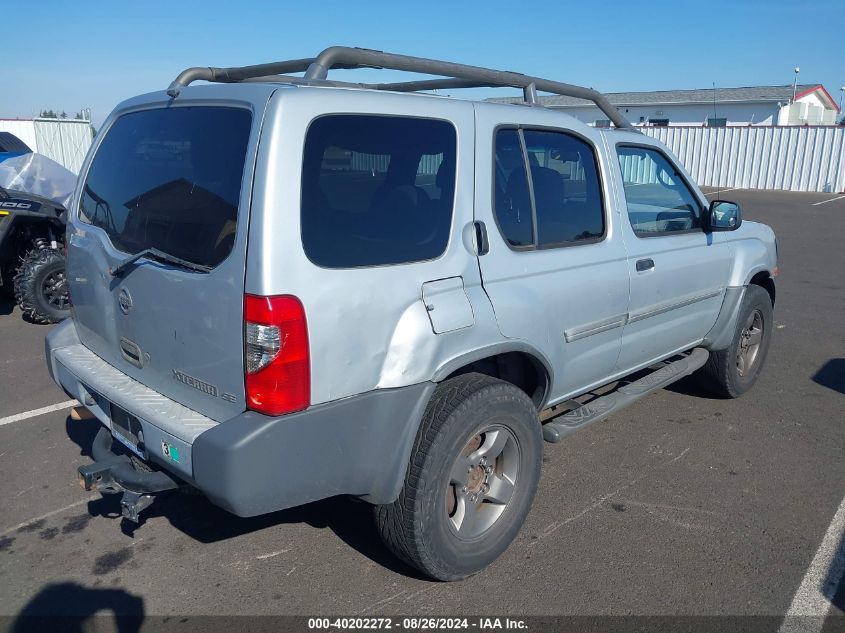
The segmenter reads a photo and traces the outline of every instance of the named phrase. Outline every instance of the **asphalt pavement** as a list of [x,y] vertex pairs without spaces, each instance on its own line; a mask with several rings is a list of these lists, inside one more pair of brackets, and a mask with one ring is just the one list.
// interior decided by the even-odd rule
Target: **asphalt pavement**
[[[380,615],[724,615],[781,617],[786,614],[845,494],[845,200],[833,195],[732,190],[710,195],[741,202],[745,218],[768,222],[779,236],[780,258],[775,325],[767,364],[754,390],[737,400],[714,399],[699,393],[689,381],[676,384],[554,446],[546,444],[541,485],[527,522],[509,550],[490,568],[470,580],[447,584],[428,581],[393,559],[375,534],[367,505],[340,497],[254,519],[235,518],[198,496],[172,495],[155,503],[139,528],[122,525],[115,499],[84,492],[76,484],[75,467],[89,462],[96,421],[71,422],[64,410],[0,425],[0,612],[9,627],[20,614],[87,614],[103,609],[139,616],[190,617],[215,614]],[[49,380],[43,360],[43,338],[49,327],[26,323],[8,300],[0,304],[0,419],[69,399]],[[845,593],[840,588],[833,598],[832,614],[844,615]],[[825,628],[841,627],[837,618],[826,621]]]

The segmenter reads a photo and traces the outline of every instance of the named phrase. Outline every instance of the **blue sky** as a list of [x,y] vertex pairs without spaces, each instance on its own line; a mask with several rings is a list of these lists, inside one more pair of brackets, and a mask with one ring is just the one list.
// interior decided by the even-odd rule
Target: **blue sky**
[[[135,94],[163,89],[184,67],[240,65],[311,56],[332,43],[358,46],[513,70],[593,87],[606,92],[710,87],[791,84],[795,65],[801,66],[799,83],[822,83],[838,102],[845,79],[845,7],[841,0],[697,2],[649,0],[645,2],[499,2],[423,1],[317,2],[189,1],[101,2],[73,3],[42,0],[36,3],[9,2],[3,10],[5,30],[0,69],[0,117],[32,117],[45,107],[72,113],[89,106],[98,125],[118,102]],[[20,34],[20,39],[8,37],[11,30]]]

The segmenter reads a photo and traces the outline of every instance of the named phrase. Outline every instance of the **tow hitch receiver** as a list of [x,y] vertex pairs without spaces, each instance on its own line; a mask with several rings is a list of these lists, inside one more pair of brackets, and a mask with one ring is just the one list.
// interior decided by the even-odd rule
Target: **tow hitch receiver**
[[139,468],[130,457],[112,452],[112,437],[108,429],[103,426],[95,437],[92,447],[92,452],[95,462],[78,468],[79,483],[82,488],[89,491],[95,490],[103,494],[122,494],[120,503],[122,516],[127,520],[138,523],[140,513],[152,504],[155,494],[180,487],[180,483],[165,472]]

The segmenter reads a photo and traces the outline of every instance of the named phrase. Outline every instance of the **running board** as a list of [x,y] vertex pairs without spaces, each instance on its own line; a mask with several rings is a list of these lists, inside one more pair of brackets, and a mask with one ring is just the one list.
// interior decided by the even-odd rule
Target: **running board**
[[555,418],[543,426],[543,437],[547,442],[556,443],[568,435],[592,423],[606,418],[612,413],[629,405],[652,392],[660,389],[694,372],[705,364],[709,356],[709,352],[702,348],[696,348],[690,353],[677,360],[665,363],[659,368],[633,382],[624,384],[614,391],[593,400]]

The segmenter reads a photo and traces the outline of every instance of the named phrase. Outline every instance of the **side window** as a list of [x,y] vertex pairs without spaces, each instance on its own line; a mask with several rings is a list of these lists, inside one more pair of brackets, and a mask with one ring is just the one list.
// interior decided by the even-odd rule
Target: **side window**
[[620,146],[617,148],[630,222],[636,235],[645,237],[699,229],[701,224],[699,203],[671,162],[659,151],[642,147]]
[[524,137],[528,153],[538,229],[538,243],[540,247],[600,238],[604,233],[604,214],[596,162],[592,149],[587,143],[567,134],[555,132],[525,130]]
[[346,268],[407,263],[433,259],[443,254],[449,241],[455,189],[456,133],[450,122],[404,117],[358,115],[333,115],[319,118],[312,123],[306,135],[302,175],[301,226],[303,249],[313,263],[330,268]]
[[518,131],[514,129],[503,129],[496,132],[495,145],[495,181],[494,204],[497,222],[504,238],[511,246],[518,247],[534,246],[533,217],[524,157]]
[[605,232],[604,213],[598,168],[594,152],[587,143],[569,134],[551,131],[502,129],[496,133],[495,180],[495,212],[501,232],[510,245],[515,247],[526,246],[539,247],[563,246],[601,239]]

